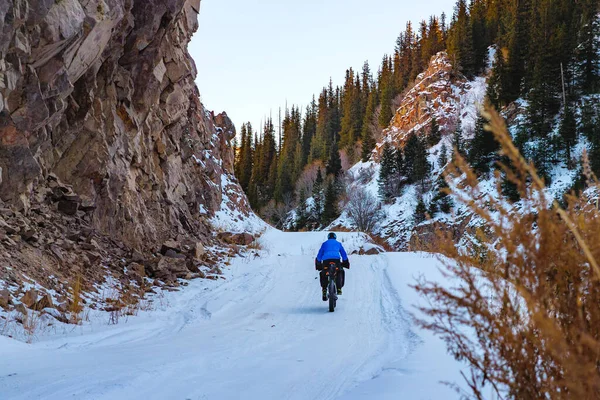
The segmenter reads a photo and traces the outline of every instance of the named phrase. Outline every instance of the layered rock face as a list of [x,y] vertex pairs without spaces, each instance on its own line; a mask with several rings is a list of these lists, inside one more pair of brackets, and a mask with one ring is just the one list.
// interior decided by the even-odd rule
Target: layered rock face
[[[146,254],[157,253],[161,244],[170,239],[189,242],[188,247],[213,241],[208,218],[221,207],[222,174],[232,173],[233,151],[229,144],[236,131],[225,113],[215,117],[204,109],[194,82],[196,70],[186,46],[196,28],[201,0],[0,0],[0,262],[0,273],[4,267],[32,267],[37,273],[32,278],[41,280],[48,265],[58,265],[57,269],[91,267],[135,253],[137,262],[143,262]],[[69,259],[74,245],[82,251],[82,257]],[[241,194],[239,207],[249,210],[245,197]]]
[[[447,53],[441,52],[432,57],[426,70],[417,77],[413,86],[404,94],[390,125],[383,133],[384,140],[389,141],[396,147],[403,146],[409,134],[413,132],[419,133],[423,131],[427,132],[430,128],[432,117],[436,117],[438,123],[442,129],[452,129],[457,118],[462,118],[461,111],[461,99],[470,88],[469,83],[465,77],[455,72]],[[375,158],[378,160],[383,147],[383,142],[380,142],[374,151]]]
[[203,109],[195,83],[195,66],[186,49],[191,35],[196,29],[200,0],[1,0],[0,65],[0,167],[2,171],[0,199],[28,213],[34,191],[52,173],[61,181],[71,185],[85,206],[92,208],[92,224],[101,231],[134,247],[140,247],[163,240],[174,232],[207,233],[199,215],[200,204],[211,212],[220,206],[220,175],[231,167],[232,151],[226,144],[235,133],[226,115],[218,118],[224,129],[216,129],[214,118]]

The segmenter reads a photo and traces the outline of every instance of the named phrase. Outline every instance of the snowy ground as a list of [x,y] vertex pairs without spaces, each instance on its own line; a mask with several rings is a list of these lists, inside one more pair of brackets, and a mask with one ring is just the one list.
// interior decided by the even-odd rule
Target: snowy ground
[[[347,282],[335,313],[329,313],[321,298],[313,260],[324,233],[283,233],[269,229],[261,239],[265,255],[254,259],[235,259],[226,274],[227,279],[218,281],[196,280],[181,292],[166,294],[168,306],[161,310],[148,311],[115,326],[103,326],[48,339],[29,345],[0,336],[0,398],[5,399],[242,399],[452,399],[460,396],[439,381],[461,382],[460,371],[463,366],[448,355],[442,342],[414,325],[409,314],[421,300],[409,286],[420,273],[432,280],[441,279],[435,258],[412,253],[391,253],[374,256],[351,256],[351,268],[347,274]],[[339,235],[349,253],[363,244],[364,236],[348,233]]]

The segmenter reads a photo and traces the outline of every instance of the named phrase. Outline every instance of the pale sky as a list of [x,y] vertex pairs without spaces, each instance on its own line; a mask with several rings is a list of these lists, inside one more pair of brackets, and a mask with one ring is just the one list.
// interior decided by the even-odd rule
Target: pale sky
[[272,109],[272,118],[277,119],[278,107],[295,104],[305,105],[333,78],[334,85],[342,85],[347,68],[361,69],[367,59],[375,76],[383,55],[393,53],[396,38],[410,19],[418,29],[418,21],[446,12],[448,22],[451,16],[455,0],[273,0],[202,0],[199,18],[199,28],[188,48],[198,68],[197,82],[204,105],[217,113],[225,110],[238,129],[243,122],[250,121],[256,131]]

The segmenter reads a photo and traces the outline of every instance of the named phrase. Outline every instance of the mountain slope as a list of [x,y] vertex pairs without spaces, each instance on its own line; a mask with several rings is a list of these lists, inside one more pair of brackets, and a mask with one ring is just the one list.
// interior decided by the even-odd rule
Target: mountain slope
[[[237,399],[242,392],[244,398],[341,399],[382,398],[404,397],[413,399],[458,398],[454,391],[441,384],[439,380],[460,381],[459,365],[446,353],[444,343],[413,325],[408,312],[413,310],[412,305],[421,301],[409,286],[420,273],[431,279],[442,279],[436,268],[436,260],[417,254],[382,254],[375,256],[351,256],[352,267],[347,274],[347,283],[335,313],[329,313],[320,298],[320,289],[313,266],[313,258],[323,238],[323,233],[286,233],[270,230],[260,239],[265,250],[262,258],[235,258],[225,281],[193,281],[184,292],[167,294],[164,310],[145,312],[118,326],[98,325],[28,346],[12,341],[0,340],[0,349],[8,361],[0,365],[0,385],[3,394],[12,399],[28,399],[42,396],[46,399],[62,399],[67,397],[103,399],[176,398]],[[340,238],[350,253],[367,240],[361,234],[341,234]]]
[[[200,0],[155,0],[0,1],[0,20],[5,22],[0,33],[0,290],[7,289],[11,293],[0,306],[17,305],[24,294],[24,285],[33,285],[38,292],[34,297],[54,291],[61,294],[53,300],[65,305],[68,294],[67,287],[80,277],[86,291],[91,290],[109,274],[126,285],[132,277],[139,281],[144,277],[161,278],[153,272],[175,262],[158,253],[165,241],[174,241],[187,258],[190,270],[179,268],[180,277],[214,261],[205,249],[220,243],[214,236],[211,218],[220,210],[244,218],[252,216],[247,200],[233,176],[233,151],[230,144],[235,135],[235,128],[225,113],[216,116],[204,109],[194,82],[196,68],[187,50],[187,44],[196,29]],[[198,249],[196,256],[207,255],[202,259],[194,259],[188,255],[191,248]]]
[[[415,236],[414,228],[419,224],[415,217],[415,209],[421,197],[428,207],[438,190],[437,181],[445,166],[439,165],[439,156],[444,145],[449,153],[453,147],[453,134],[458,121],[462,127],[462,139],[465,144],[472,138],[478,111],[484,101],[487,85],[485,76],[476,77],[470,81],[458,74],[454,73],[450,60],[445,52],[440,52],[432,58],[427,70],[418,76],[416,82],[403,97],[390,125],[384,132],[377,144],[370,161],[358,163],[347,171],[348,192],[364,188],[375,198],[380,198],[378,182],[380,169],[380,154],[386,142],[395,147],[403,148],[409,135],[414,134],[424,141],[434,117],[440,126],[441,140],[427,149],[427,157],[432,169],[426,181],[425,190],[418,184],[409,184],[404,186],[390,204],[382,204],[383,217],[379,221],[373,233],[385,239],[389,245],[398,250],[410,249],[411,241]],[[355,229],[346,209],[342,209],[340,217],[330,225],[334,227],[339,226],[349,229]],[[435,218],[445,223],[454,223],[453,214],[439,213]]]

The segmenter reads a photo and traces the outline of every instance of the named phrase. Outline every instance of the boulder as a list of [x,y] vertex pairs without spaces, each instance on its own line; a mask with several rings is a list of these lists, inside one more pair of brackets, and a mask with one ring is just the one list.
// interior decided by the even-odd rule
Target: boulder
[[70,189],[64,186],[60,185],[58,186],[53,186],[52,189],[52,200],[57,201],[61,200],[65,194],[70,192]]
[[366,255],[376,255],[381,253],[382,251],[377,247],[372,247],[368,249],[363,253]]
[[234,242],[235,244],[247,246],[251,244],[255,239],[251,234],[247,233],[240,233],[235,235],[234,236]]
[[185,259],[161,257],[156,265],[149,266],[148,270],[152,277],[166,282],[175,280],[177,278],[184,278],[190,272],[187,267],[187,263]]
[[196,260],[199,260],[207,253],[203,244],[199,242],[196,242],[192,248],[191,252],[192,254],[192,258]]
[[164,255],[170,250],[171,250],[177,253],[181,253],[181,244],[178,242],[174,240],[169,240],[165,242],[162,244],[160,252],[163,256]]
[[181,259],[185,259],[186,257],[186,256],[180,253],[179,253],[172,249],[168,249],[163,255],[168,258]]
[[35,304],[33,308],[36,310],[42,310],[46,308],[55,308],[53,302],[52,298],[48,293],[44,293],[40,299]]
[[79,205],[81,203],[81,199],[77,194],[73,193],[65,193],[64,195],[63,193],[62,199],[67,201],[74,202],[78,203]]
[[129,264],[128,269],[130,271],[134,274],[138,276],[144,277],[145,275],[145,267],[141,264],[134,262],[133,262]]
[[79,203],[75,201],[67,200],[60,200],[57,206],[59,211],[64,214],[69,215],[76,215],[77,212],[79,208]]
[[10,292],[6,289],[2,289],[1,291],[0,289],[0,308],[7,309],[11,302]]
[[5,233],[9,235],[13,235],[13,234],[17,233],[17,229],[5,222],[4,220],[0,219],[0,228],[2,228]]
[[90,243],[82,243],[81,246],[82,249],[90,251],[98,251],[100,247],[96,241],[97,240],[92,239],[91,238]]
[[37,242],[39,239],[39,237],[34,229],[25,229],[21,234],[22,239],[27,242]]
[[127,275],[138,283],[138,285],[142,285],[144,277],[146,276],[145,267],[139,263],[133,262],[128,265],[127,270]]
[[218,234],[218,238],[226,243],[240,245],[245,246],[249,245],[254,241],[254,237],[248,233],[239,233],[223,232]]
[[37,293],[35,289],[31,288],[30,290],[26,292],[20,300],[20,302],[26,306],[27,308],[31,308],[36,304],[37,300]]

